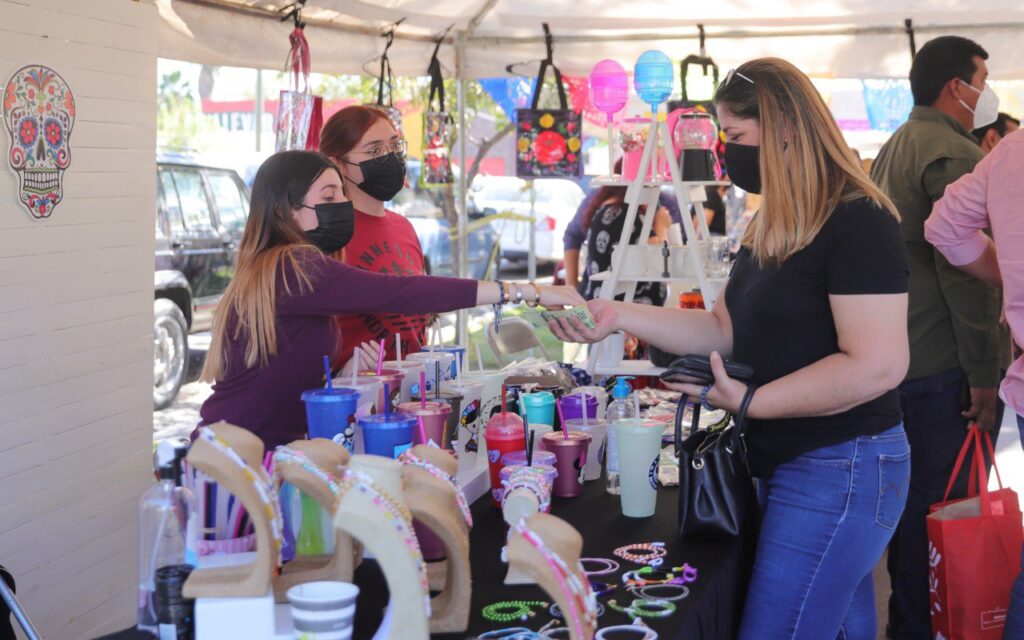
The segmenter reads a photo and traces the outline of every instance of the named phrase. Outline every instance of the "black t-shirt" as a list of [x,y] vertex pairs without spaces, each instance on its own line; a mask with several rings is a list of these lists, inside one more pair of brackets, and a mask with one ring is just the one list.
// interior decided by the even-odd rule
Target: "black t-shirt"
[[[764,385],[839,352],[837,333],[828,295],[890,294],[907,293],[909,272],[904,241],[898,221],[887,211],[863,198],[838,205],[812,243],[780,265],[759,266],[747,247],[741,248],[726,289],[725,299],[733,330],[733,360],[753,366],[755,383]],[[752,473],[763,477],[769,475],[775,466],[812,450],[837,444],[862,436],[879,433],[900,423],[901,413],[897,391],[892,390],[871,401],[836,415],[772,420],[751,420],[746,436]]]
[[[587,260],[578,289],[582,296],[588,300],[596,298],[601,284],[591,281],[590,277],[611,268],[613,248],[621,239],[627,211],[625,203],[613,201],[602,205],[594,211],[587,230]],[[652,282],[639,282],[632,300],[636,303],[663,306],[667,295],[667,288],[664,283]],[[629,243],[638,244],[644,220],[644,214],[639,212],[635,219]],[[625,295],[619,294],[615,299],[622,300]]]

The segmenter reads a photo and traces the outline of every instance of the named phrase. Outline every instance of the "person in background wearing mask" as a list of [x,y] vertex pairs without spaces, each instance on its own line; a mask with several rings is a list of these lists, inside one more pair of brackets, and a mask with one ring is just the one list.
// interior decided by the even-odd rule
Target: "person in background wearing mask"
[[202,380],[214,383],[212,395],[201,406],[202,427],[223,420],[253,432],[262,439],[267,450],[306,437],[307,427],[302,391],[324,386],[323,356],[335,350],[339,332],[332,318],[336,314],[387,313],[436,313],[520,299],[540,302],[546,306],[584,303],[578,293],[566,287],[545,287],[426,276],[402,277],[359,270],[328,256],[342,249],[351,236],[353,207],[344,192],[341,174],[334,162],[318,152],[286,151],[273,155],[261,165],[254,182],[248,219],[239,250],[237,270],[214,317],[211,346],[202,373]]
[[1020,128],[1020,120],[1014,118],[1008,114],[1000,112],[994,122],[986,126],[973,130],[972,135],[978,140],[983,152],[987,155],[1004,137]]
[[[330,117],[321,131],[320,150],[337,164],[355,208],[355,234],[343,253],[339,252],[333,257],[351,266],[376,273],[407,276],[425,274],[424,257],[415,229],[405,217],[384,207],[405,187],[406,142],[396,131],[387,115],[381,111],[368,106],[348,106]],[[354,360],[375,366],[377,354],[375,349],[379,341],[385,344],[385,359],[396,359],[394,335],[400,334],[403,354],[418,352],[426,342],[425,334],[429,316],[423,314],[410,314],[367,312],[362,314],[342,315],[336,318],[342,338],[334,357],[335,367],[352,366]],[[374,353],[370,363],[365,362],[368,351]]]
[[[970,173],[948,187],[943,198],[937,202],[925,226],[925,237],[955,265],[985,282],[1003,289],[1006,301],[1006,317],[1015,341],[1024,344],[1024,262],[1020,259],[1024,236],[1024,218],[1020,215],[1019,204],[1024,198],[1024,132],[1011,134]],[[1001,396],[1017,414],[1018,428],[1024,443],[1024,358],[1018,357],[1010,367],[1001,388]],[[1014,584],[1003,638],[1024,638],[1024,570]],[[989,239],[982,230],[991,228],[995,239]]]
[[[999,100],[986,83],[988,53],[973,40],[947,35],[927,42],[915,55],[909,76],[915,104],[909,118],[881,149],[872,168],[872,178],[899,209],[910,265],[909,305],[910,369],[899,391],[911,453],[911,487],[903,517],[889,546],[888,567],[891,583],[888,637],[899,639],[931,638],[928,577],[929,557],[925,518],[931,504],[941,501],[969,422],[997,436],[1002,407],[997,398],[997,386],[1009,359],[1009,339],[999,327],[1000,304],[999,291],[952,266],[924,237],[924,222],[949,185],[972,170],[985,154],[969,132],[996,121]],[[952,498],[966,495],[966,472],[954,488]]]
[[[709,355],[715,382],[708,386],[668,384],[706,406],[735,412],[748,401],[747,461],[765,496],[753,567],[737,638],[741,639],[873,640],[877,629],[872,574],[901,515],[910,478],[910,453],[901,422],[897,386],[906,374],[909,354],[906,326],[908,268],[896,209],[860,168],[823,99],[805,74],[784,59],[762,58],[745,63],[725,76],[714,97],[719,122],[727,138],[725,157],[732,183],[748,192],[762,194],[761,207],[744,234],[742,247],[721,295],[711,310],[662,308],[605,300],[587,302],[598,326],[591,330],[574,319],[548,323],[562,340],[593,343],[615,330],[625,330],[668,352]],[[751,365],[756,388],[727,376],[723,358]]]

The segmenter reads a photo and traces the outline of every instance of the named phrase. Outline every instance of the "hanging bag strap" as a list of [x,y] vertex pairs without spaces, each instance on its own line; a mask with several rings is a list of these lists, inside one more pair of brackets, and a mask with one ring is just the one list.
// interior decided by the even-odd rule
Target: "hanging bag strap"
[[[747,415],[753,396],[757,389],[757,385],[751,382],[745,393],[737,413],[733,416],[737,441],[741,442],[747,426]],[[674,423],[674,432],[675,454],[677,459],[681,456],[682,448],[682,422],[689,395],[683,394],[679,397]],[[693,414],[691,425],[691,434],[699,428],[699,420],[701,408],[700,403],[694,403]]]
[[559,69],[553,64],[553,39],[548,24],[544,22],[543,27],[545,34],[545,40],[547,52],[547,57],[541,62],[534,90],[531,106],[532,111],[539,109],[539,102],[546,74],[549,67],[553,70],[556,82],[556,87],[559,95],[560,109],[564,111],[569,110],[567,97],[561,73]]
[[438,56],[443,39],[438,40],[427,70],[431,80],[430,91],[426,110],[430,111],[434,102],[435,94],[438,98],[438,112],[445,113],[445,92],[440,62]]
[[289,36],[290,48],[285,67],[286,71],[291,73],[293,90],[297,92],[308,93],[310,89],[309,81],[311,62],[309,45],[304,34],[304,26],[296,26]]
[[[395,34],[394,31],[400,21],[385,34],[386,42],[385,48],[380,59],[380,70],[378,78],[378,89],[377,104],[382,105],[393,106],[393,76],[388,53],[394,41]],[[384,102],[384,96],[385,84],[387,85],[388,99],[387,103]]]
[[706,77],[710,66],[713,76],[713,82],[716,89],[719,81],[719,69],[716,63],[706,54],[705,41],[705,29],[703,24],[698,24],[699,36],[699,55],[690,55],[681,61],[680,68],[680,76],[682,88],[681,97],[683,103],[690,103],[687,92],[686,80],[689,65],[701,66],[704,74]]

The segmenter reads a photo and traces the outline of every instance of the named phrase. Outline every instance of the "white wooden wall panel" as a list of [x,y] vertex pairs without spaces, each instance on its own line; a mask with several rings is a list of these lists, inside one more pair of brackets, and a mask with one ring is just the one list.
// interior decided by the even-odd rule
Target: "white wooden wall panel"
[[[152,273],[154,261],[157,12],[152,0],[0,0],[0,82],[25,64],[43,64],[59,72],[75,93],[77,112],[71,142],[71,166],[63,177],[64,198],[49,220],[35,221],[17,201],[18,180],[7,166],[0,167],[0,563],[10,568],[18,583],[19,599],[47,640],[90,638],[133,625],[134,615],[138,499],[151,482]],[[0,131],[0,157],[6,158],[10,138]]]

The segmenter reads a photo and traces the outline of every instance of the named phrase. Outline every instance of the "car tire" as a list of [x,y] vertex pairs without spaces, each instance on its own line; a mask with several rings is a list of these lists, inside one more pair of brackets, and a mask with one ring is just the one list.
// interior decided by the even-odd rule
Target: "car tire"
[[154,300],[154,377],[153,400],[154,410],[161,410],[171,405],[178,393],[186,377],[189,359],[188,344],[188,328],[183,312],[172,300],[162,298]]

